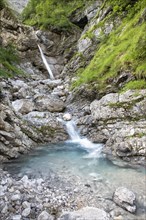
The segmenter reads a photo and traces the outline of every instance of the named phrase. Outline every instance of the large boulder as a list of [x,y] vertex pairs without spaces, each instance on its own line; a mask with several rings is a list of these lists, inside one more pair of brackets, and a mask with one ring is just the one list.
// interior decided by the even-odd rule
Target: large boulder
[[119,187],[119,189],[118,187],[114,193],[113,198],[113,199],[116,204],[123,208],[132,213],[135,213],[136,209],[136,207],[135,202],[136,198],[134,193],[128,189],[123,187]]
[[19,99],[21,100],[17,100],[13,102],[12,101],[12,105],[16,112],[18,112],[22,114],[26,114],[34,110],[35,109],[34,102],[33,104],[32,100],[26,99]]
[[109,214],[104,211],[104,210],[92,207],[87,207],[83,208],[77,211],[71,212],[67,212],[61,215],[62,216],[58,219],[60,220],[110,220]]
[[22,88],[26,88],[27,90],[28,86],[24,81],[20,80],[9,80],[11,83],[13,88],[13,92],[17,91]]
[[65,109],[65,105],[63,101],[56,96],[54,95],[37,95],[34,100],[35,102],[36,110],[41,111],[59,112],[61,112]]
[[68,136],[65,129],[63,125],[57,118],[53,113],[47,112],[42,112],[34,111],[29,113],[25,115],[24,114],[24,119],[26,120],[31,124],[37,128],[40,134],[42,133],[43,135],[43,139],[48,142],[55,142],[64,141],[66,140]]
[[98,120],[102,119],[102,120],[110,118],[108,117],[112,118],[116,118],[120,116],[124,117],[124,109],[122,108],[118,108],[118,109],[116,112],[115,109],[111,107],[111,106],[115,104],[115,105],[117,104],[119,99],[119,95],[116,93],[112,93],[110,94],[109,94],[105,96],[99,100],[96,100],[91,103],[90,108],[92,115],[92,116]]
[[146,148],[146,140],[145,136],[146,130],[146,123],[145,119],[146,115],[146,90],[142,90],[134,91],[130,90],[120,94],[116,93],[111,93],[104,96],[99,100],[94,100],[90,106],[91,114],[96,125],[98,122],[98,126],[96,129],[97,137],[100,133],[104,135],[107,141],[105,147],[105,151],[106,153],[115,155],[129,161],[134,162],[141,164],[145,164]]
[[12,107],[9,101],[5,100],[1,100],[3,101],[0,104],[0,153],[1,161],[6,159],[9,158],[13,158],[18,156],[20,151],[21,153],[26,152],[33,146],[35,146],[35,143],[41,143],[41,138],[42,138],[41,134],[36,133],[39,132],[33,127],[29,125],[21,118],[20,114],[19,113],[19,117]]

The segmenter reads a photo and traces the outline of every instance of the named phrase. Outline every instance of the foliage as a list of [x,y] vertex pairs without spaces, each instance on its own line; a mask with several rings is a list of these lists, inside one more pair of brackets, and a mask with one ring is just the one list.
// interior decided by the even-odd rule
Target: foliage
[[15,75],[16,74],[21,74],[23,73],[22,70],[19,69],[15,66],[19,63],[19,59],[17,53],[15,49],[12,45],[10,45],[6,48],[5,48],[1,46],[0,47],[0,77],[11,77]]
[[[131,88],[135,89],[136,87],[141,88],[146,88],[145,84],[146,74],[146,39],[145,35],[146,27],[146,23],[141,17],[145,7],[146,7],[146,0],[132,1],[131,0],[125,1],[121,0],[115,1],[116,0],[111,0],[107,1],[113,8],[112,14],[109,15],[102,23],[103,26],[109,18],[117,16],[117,13],[121,12],[120,13],[122,21],[120,26],[115,30],[110,33],[104,40],[100,42],[94,57],[84,71],[79,71],[77,80],[73,86],[78,86],[83,83],[87,83],[96,82],[98,90],[105,90],[107,85],[111,83],[116,76],[118,76],[121,72],[128,71],[132,73],[137,81],[137,83],[133,81],[124,88]],[[126,16],[124,15],[126,10]],[[99,22],[99,28],[101,25]],[[130,1],[132,3],[130,6]]]
[[6,7],[7,4],[5,0],[0,0],[0,10],[1,10]]
[[[59,0],[46,0],[42,1],[40,0],[30,0],[27,7],[25,9],[22,14],[24,22],[25,23],[29,25],[36,25],[41,28],[43,29],[50,28],[54,28],[60,30],[66,30],[70,29],[73,25],[70,21],[69,17],[76,9],[84,7],[86,0],[81,0],[75,1],[77,0],[63,0],[57,1]],[[88,3],[92,1],[93,0],[89,0]]]
[[146,89],[146,81],[143,79],[139,80],[134,80],[127,83],[122,90],[123,91],[129,90],[130,88],[130,90],[141,89]]

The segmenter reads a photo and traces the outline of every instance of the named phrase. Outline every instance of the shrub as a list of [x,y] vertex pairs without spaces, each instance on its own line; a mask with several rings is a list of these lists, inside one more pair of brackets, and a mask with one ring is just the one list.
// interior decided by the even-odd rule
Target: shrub
[[9,46],[5,48],[1,46],[0,47],[0,77],[11,77],[17,74],[22,74],[23,72],[18,67],[17,69],[17,65],[19,62],[20,61],[16,50],[15,49],[12,45],[9,45]]

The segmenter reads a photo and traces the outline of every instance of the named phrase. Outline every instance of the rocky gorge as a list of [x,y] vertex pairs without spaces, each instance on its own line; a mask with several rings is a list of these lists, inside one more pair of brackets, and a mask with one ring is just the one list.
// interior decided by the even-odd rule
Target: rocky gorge
[[[133,80],[133,75],[129,72],[123,72],[112,80],[111,85],[107,85],[106,91],[99,91],[95,89],[94,83],[90,86],[86,84],[70,89],[76,78],[75,72],[81,68],[85,68],[91,61],[101,40],[101,32],[106,38],[113,31],[114,27],[120,25],[120,20],[116,19],[115,23],[109,19],[105,22],[103,27],[99,27],[95,28],[98,22],[103,20],[111,11],[110,7],[102,7],[102,1],[95,1],[80,12],[76,12],[72,21],[80,27],[69,33],[50,30],[45,31],[25,25],[17,21],[7,8],[3,8],[0,12],[1,16],[0,31],[0,46],[5,47],[11,43],[15,45],[21,59],[19,66],[25,73],[11,78],[1,78],[0,85],[0,154],[1,163],[18,157],[25,153],[29,155],[30,150],[46,143],[53,143],[62,142],[68,139],[69,137],[63,124],[58,118],[68,120],[73,119],[80,130],[81,135],[85,136],[95,143],[104,143],[103,153],[114,163],[120,166],[128,166],[136,168],[140,165],[145,166],[146,146],[146,89],[129,90],[119,93],[118,90],[124,83]],[[96,187],[92,184],[77,182],[77,179],[69,179],[63,178],[52,173],[47,179],[34,179],[27,176],[16,178],[12,177],[5,171],[1,170],[0,183],[0,215],[1,219],[36,219],[41,220],[58,219],[62,220],[85,219],[106,220],[111,219],[118,220],[145,219],[146,195],[138,194],[135,195],[131,190],[125,187],[121,187],[111,190],[109,185],[104,186],[102,182],[96,181]],[[42,49],[53,73],[55,79],[51,80],[41,59],[38,44]],[[9,1],[14,9],[20,12],[24,8],[24,1]],[[88,37],[93,28],[93,38]],[[98,194],[99,190],[104,191],[104,195]],[[143,11],[142,19],[145,19]],[[66,116],[69,112],[69,118]]]

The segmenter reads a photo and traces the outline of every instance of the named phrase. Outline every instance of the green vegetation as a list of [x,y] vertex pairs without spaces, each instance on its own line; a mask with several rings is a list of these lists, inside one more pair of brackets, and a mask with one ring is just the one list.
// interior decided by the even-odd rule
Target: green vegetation
[[[17,74],[23,74],[23,71],[18,68],[17,66],[19,63],[19,57],[16,50],[13,45],[9,45],[6,47],[2,47],[4,46],[0,45],[0,78],[3,77],[12,77],[16,75]],[[7,1],[5,0],[0,0],[0,12],[2,9],[6,9],[8,12],[9,16],[12,16],[15,20],[16,18],[14,14],[10,8],[8,8]]]
[[[146,25],[145,16],[143,16],[144,10],[146,6],[146,0],[133,1],[127,0],[129,1],[117,0],[119,1],[110,0],[106,2],[104,7],[108,7],[108,5],[111,5],[113,10],[109,14],[106,18],[97,25],[96,24],[96,28],[101,27],[103,29],[107,21],[111,20],[116,21],[118,16],[122,20],[121,24],[106,37],[105,37],[103,41],[101,40],[94,57],[91,61],[89,65],[83,70],[79,70],[77,75],[78,77],[77,81],[73,85],[73,87],[79,86],[79,85],[84,83],[89,85],[93,82],[97,84],[97,89],[101,91],[106,91],[106,87],[113,82],[116,77],[122,72],[126,71],[130,72],[135,76],[135,80],[126,84],[124,89],[137,89],[146,88],[146,39],[145,35],[146,31]],[[91,32],[95,29],[93,26],[87,35],[92,36]]]
[[134,80],[127,83],[122,90],[123,92],[127,90],[143,89],[146,89],[146,81],[143,79],[139,80]]
[[7,4],[5,0],[0,0],[0,10],[1,10],[6,7]]
[[13,46],[9,45],[9,46],[5,48],[1,46],[0,47],[0,77],[11,77],[17,74],[21,74],[23,73],[22,70],[18,69],[16,66],[19,62],[19,58],[15,49]]
[[83,8],[85,6],[85,2],[89,4],[92,0],[86,1],[88,0],[58,0],[43,0],[45,1],[39,0],[31,0],[29,1],[28,5],[24,11],[22,16],[23,16],[24,23],[30,25],[35,25],[43,29],[51,28],[53,29],[64,30],[68,30],[73,26],[74,26],[71,22],[69,18],[72,13],[79,8]]
[[141,102],[143,100],[144,100],[145,97],[141,97],[134,100],[129,101],[131,102],[123,102],[109,103],[109,107],[117,109],[119,108],[123,108],[127,111],[129,109],[133,108],[134,105],[136,105],[136,103]]
[[136,132],[138,133],[133,134],[135,135],[127,136],[128,140],[130,138],[135,138],[136,137],[141,138],[145,136],[146,134],[146,133],[142,132]]

